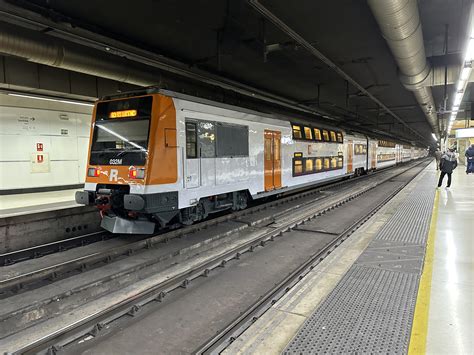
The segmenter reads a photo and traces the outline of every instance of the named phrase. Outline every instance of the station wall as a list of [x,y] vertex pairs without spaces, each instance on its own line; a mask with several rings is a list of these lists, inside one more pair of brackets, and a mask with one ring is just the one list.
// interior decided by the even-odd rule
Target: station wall
[[39,189],[53,187],[77,186],[84,183],[88,145],[89,141],[92,107],[51,101],[15,97],[0,93],[0,194],[19,192],[24,189]]

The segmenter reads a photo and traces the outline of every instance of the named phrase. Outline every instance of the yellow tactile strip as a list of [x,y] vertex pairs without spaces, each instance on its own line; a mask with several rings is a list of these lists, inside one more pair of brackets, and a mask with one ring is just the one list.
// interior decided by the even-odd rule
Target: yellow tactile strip
[[423,269],[418,291],[417,300],[412,328],[408,354],[425,354],[426,350],[426,343],[428,323],[429,309],[431,290],[431,285],[433,269],[434,253],[437,220],[438,216],[439,190],[436,192],[427,243],[426,252]]

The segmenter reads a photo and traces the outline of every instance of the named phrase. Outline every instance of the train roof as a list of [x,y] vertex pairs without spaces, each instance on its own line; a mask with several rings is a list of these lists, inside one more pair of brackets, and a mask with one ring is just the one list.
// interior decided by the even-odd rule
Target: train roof
[[[383,134],[369,133],[346,128],[341,122],[329,116],[314,113],[314,119],[309,119],[296,116],[291,117],[291,114],[281,114],[264,112],[230,104],[216,101],[209,99],[173,91],[154,86],[136,90],[105,96],[99,99],[101,101],[145,95],[157,94],[205,105],[207,105],[231,111],[238,112],[274,120],[283,121],[289,123],[295,123],[321,127],[322,128],[333,129],[342,131],[346,134],[362,137],[366,137],[370,139],[382,139],[389,140],[395,143],[402,144],[410,144],[411,146],[420,147],[412,142],[403,141]],[[257,122],[263,122],[258,120],[247,117],[246,120]],[[334,124],[324,122],[329,120],[334,122]]]

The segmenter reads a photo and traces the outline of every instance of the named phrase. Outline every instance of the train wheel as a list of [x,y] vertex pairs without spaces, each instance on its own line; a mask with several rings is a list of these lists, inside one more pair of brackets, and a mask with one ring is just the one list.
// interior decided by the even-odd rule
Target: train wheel
[[235,192],[234,195],[234,199],[233,210],[242,210],[248,207],[248,196],[247,192]]

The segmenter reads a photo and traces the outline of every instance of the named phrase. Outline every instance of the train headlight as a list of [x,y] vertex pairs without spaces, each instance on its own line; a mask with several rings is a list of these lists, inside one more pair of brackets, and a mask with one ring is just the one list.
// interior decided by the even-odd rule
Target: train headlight
[[96,177],[100,176],[100,170],[96,168],[88,168],[88,176],[91,177]]
[[145,169],[141,168],[137,169],[138,168],[131,167],[129,170],[129,178],[132,179],[144,179],[145,175]]

